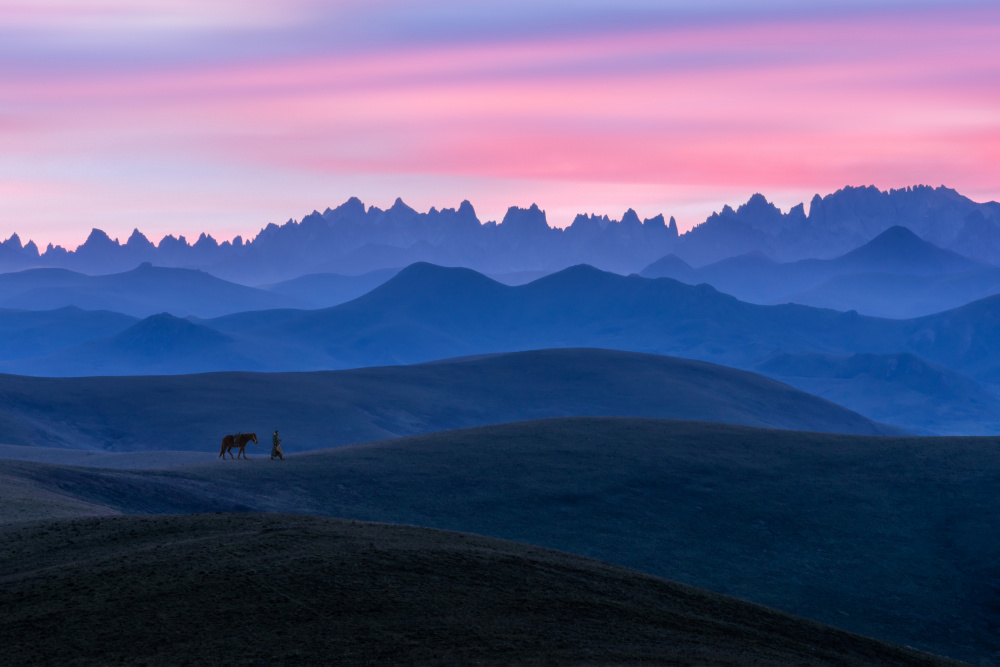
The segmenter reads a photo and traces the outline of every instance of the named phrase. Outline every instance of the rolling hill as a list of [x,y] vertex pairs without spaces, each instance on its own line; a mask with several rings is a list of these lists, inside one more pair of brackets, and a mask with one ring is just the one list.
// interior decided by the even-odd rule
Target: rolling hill
[[853,412],[759,375],[692,360],[607,350],[563,349],[514,353],[409,366],[308,373],[224,373],[181,376],[61,378],[0,376],[0,420],[5,444],[119,451],[170,449],[217,452],[223,434],[256,431],[264,448],[270,448],[268,434],[279,428],[289,447],[302,450],[471,426],[548,417],[587,416],[631,416],[693,419],[802,430],[891,435],[902,431],[873,422]]
[[739,600],[569,554],[472,535],[419,528],[297,516],[203,515],[180,517],[124,517],[48,523],[2,530],[0,604],[5,611],[0,626],[5,662],[18,663],[407,664],[482,664],[773,663],[923,665],[958,664],[944,659],[876,641]]
[[995,660],[998,614],[995,570],[1000,554],[1000,498],[995,491],[1000,459],[996,438],[894,438],[802,433],[698,422],[611,418],[577,418],[488,426],[301,454],[289,445],[285,462],[253,459],[157,470],[105,470],[9,461],[3,466],[4,490],[18,484],[110,513],[294,512],[458,530],[564,550],[742,598],[882,639],[974,662]]

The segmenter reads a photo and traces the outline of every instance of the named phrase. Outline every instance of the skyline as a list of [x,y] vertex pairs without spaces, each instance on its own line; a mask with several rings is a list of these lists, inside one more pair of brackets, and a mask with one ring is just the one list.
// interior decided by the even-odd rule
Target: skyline
[[356,197],[384,209],[398,197],[420,211],[472,202],[482,220],[501,220],[507,207],[539,204],[553,226],[567,226],[576,213],[674,215],[683,232],[726,204],[736,206],[758,191],[783,209],[849,185],[874,185],[884,190],[919,184],[946,185],[977,201],[1000,200],[994,165],[1000,153],[1000,93],[994,85],[1000,66],[1000,9],[985,3],[812,3],[805,9],[787,2],[619,3],[426,3],[418,10],[402,2],[217,3],[209,9],[181,0],[148,3],[138,10],[119,0],[79,3],[0,2],[0,236],[77,247],[95,226],[122,240],[137,227],[151,239],[208,232],[220,240],[253,236],[269,222],[281,223]]

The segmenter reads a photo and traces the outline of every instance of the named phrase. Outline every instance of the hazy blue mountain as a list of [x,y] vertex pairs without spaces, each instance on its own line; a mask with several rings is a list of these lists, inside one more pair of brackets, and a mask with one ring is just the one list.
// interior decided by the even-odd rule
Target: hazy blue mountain
[[493,274],[489,274],[488,277],[496,281],[509,286],[517,286],[527,284],[552,273],[551,271],[519,271],[517,272],[512,272]]
[[[915,298],[920,287],[930,281],[926,277],[959,273],[980,274],[991,271],[982,264],[936,246],[920,238],[907,228],[896,226],[888,229],[869,242],[839,257],[827,260],[809,259],[781,264],[758,252],[729,258],[695,269],[671,254],[645,268],[640,274],[649,278],[668,277],[690,284],[705,283],[745,301],[762,304],[791,302],[863,312],[879,316],[889,316],[897,312],[897,304],[888,294],[882,302],[878,286],[887,280],[895,284],[913,284],[908,290]],[[956,290],[940,310],[958,306],[994,292],[973,292],[968,294]],[[809,298],[812,289],[820,289],[827,299],[836,297],[836,303]],[[855,287],[841,292],[823,288],[828,284],[841,285],[847,281]],[[866,307],[855,306],[853,298]],[[924,310],[918,314],[937,312]]]
[[[1000,238],[1000,204],[993,202],[979,204],[946,187],[918,186],[880,192],[876,187],[849,187],[823,197],[817,195],[810,201],[808,214],[802,204],[783,213],[758,193],[735,210],[727,206],[681,237],[672,252],[694,266],[703,266],[726,258],[757,251],[782,263],[808,258],[834,258],[866,243],[893,226],[904,226],[935,245],[962,253],[971,247],[970,237],[993,240]],[[1000,263],[1000,244],[983,245],[971,256],[988,263]]]
[[964,375],[925,361],[909,353],[886,355],[860,354],[845,356],[783,353],[756,366],[758,371],[809,392],[864,413],[874,419],[898,425],[914,432],[945,435],[984,435],[1000,433],[1000,399],[993,393]]
[[136,323],[136,318],[117,313],[102,311],[84,311],[75,307],[66,307],[54,310],[37,312],[5,309],[0,311],[0,360],[17,359],[43,356],[93,340],[113,336]]
[[[457,356],[559,347],[595,347],[680,356],[748,369],[783,352],[843,355],[910,353],[985,383],[1000,383],[1000,295],[928,317],[909,320],[889,320],[792,304],[772,306],[748,305],[707,285],[691,286],[669,279],[648,279],[635,275],[626,277],[583,266],[573,267],[522,286],[508,287],[470,270],[418,264],[406,268],[384,284],[357,299],[335,307],[311,311],[260,311],[183,323],[221,333],[225,341],[200,337],[164,316],[148,326],[149,351],[159,345],[171,351],[169,357],[130,348],[122,338],[106,338],[40,358],[21,358],[0,363],[2,371],[31,375],[134,374],[236,370],[302,371],[416,363]],[[173,343],[172,336],[193,336],[182,345]]]
[[[0,375],[0,420],[5,444],[132,451],[160,449],[217,451],[223,435],[238,431],[256,431],[261,438],[279,428],[289,447],[303,450],[462,427],[547,417],[605,415],[681,418],[813,431],[892,435],[902,431],[873,422],[842,407],[757,374],[691,360],[606,350],[546,350],[443,361],[420,365],[309,373],[218,373],[173,376],[129,377],[45,378]],[[224,351],[227,340],[187,329],[184,343]],[[147,350],[139,341],[139,355]]]
[[1000,263],[1000,203],[976,203],[945,187],[919,186],[884,192],[872,187],[848,187],[824,197],[814,196],[807,213],[803,203],[783,213],[758,193],[736,209],[727,206],[681,236],[674,219],[658,215],[642,220],[629,208],[618,221],[605,215],[578,215],[566,229],[549,227],[545,213],[534,204],[527,208],[511,207],[501,222],[481,222],[469,201],[454,208],[419,213],[398,199],[388,210],[366,206],[354,197],[336,208],[310,214],[297,221],[268,225],[249,241],[240,237],[220,243],[205,233],[192,244],[184,237],[167,236],[154,245],[136,229],[124,244],[95,228],[86,242],[73,251],[51,245],[41,254],[33,242],[23,245],[16,234],[0,244],[0,271],[11,271],[34,267],[61,267],[92,274],[128,270],[146,261],[165,266],[201,269],[240,284],[276,283],[311,273],[362,274],[421,261],[448,266],[465,266],[489,274],[550,272],[581,263],[624,274],[635,272],[671,252],[695,267],[756,251],[779,262],[839,256],[871,240],[893,226],[904,226],[932,243],[988,263]]
[[312,302],[287,294],[272,293],[225,281],[198,270],[158,267],[146,263],[130,271],[114,274],[93,276],[61,269],[34,269],[0,275],[0,308],[14,308],[30,310],[49,310],[71,305],[87,310],[109,310],[139,317],[165,312],[180,316],[195,315],[203,317],[214,317],[230,313],[286,307],[311,307]]
[[37,369],[41,375],[71,376],[92,375],[118,375],[139,372],[147,374],[164,374],[202,372],[234,368],[257,369],[261,363],[245,352],[245,348],[224,333],[163,312],[142,320],[110,337],[92,340],[27,362],[9,361],[3,368],[15,371],[23,367]]
[[893,226],[883,232],[866,244],[830,262],[838,273],[876,271],[898,274],[926,275],[952,273],[984,268],[982,263],[974,261],[942,248],[922,239],[909,229],[902,226]]
[[839,310],[855,310],[864,315],[901,319],[920,317],[956,308],[970,302],[1000,293],[1000,269],[991,268],[953,274],[932,276],[896,275],[877,273],[861,273],[836,276],[813,288],[781,297],[783,301]]
[[348,276],[331,273],[308,274],[290,280],[258,286],[262,290],[290,297],[313,308],[323,308],[338,305],[356,298],[380,285],[398,273],[398,269],[381,269],[357,276]]
[[[892,321],[797,305],[761,306],[744,303],[707,285],[691,286],[672,280],[615,275],[586,266],[572,267],[522,286],[508,287],[470,270],[415,263],[364,296],[335,307],[311,311],[258,311],[196,322],[230,336],[234,350],[257,361],[253,367],[272,370],[310,370],[413,363],[463,355],[558,347],[597,347],[677,355],[746,368],[783,351],[806,351],[833,354],[913,352],[954,369],[984,371],[981,361],[994,365],[997,352],[992,342],[997,319],[987,303],[918,320]],[[65,353],[63,362],[80,356],[74,367],[95,363],[94,349]],[[101,354],[114,360],[116,340],[100,341]],[[956,341],[944,343],[960,325],[965,333]],[[30,373],[33,362],[20,362],[16,371]],[[976,355],[968,349],[969,340],[979,340]],[[138,368],[128,371],[125,363],[120,372],[151,372]],[[211,368],[238,370],[244,367],[220,367],[216,362]],[[174,329],[166,327],[162,334],[171,336]],[[202,353],[192,348],[192,359]]]

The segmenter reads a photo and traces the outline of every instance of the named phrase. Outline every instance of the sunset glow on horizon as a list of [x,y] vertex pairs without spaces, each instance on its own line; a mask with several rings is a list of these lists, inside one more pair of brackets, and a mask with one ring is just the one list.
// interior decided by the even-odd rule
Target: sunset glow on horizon
[[539,204],[553,225],[566,226],[576,213],[620,215],[631,206],[644,218],[663,212],[686,230],[726,204],[736,206],[758,191],[784,209],[848,185],[946,185],[978,201],[1000,199],[1000,8],[993,3],[895,2],[557,2],[456,3],[266,1],[197,3],[187,0],[158,0],[136,7],[121,0],[0,2],[0,236],[76,247],[95,226],[124,241],[136,226],[154,241],[166,234],[253,237],[261,227],[338,205],[353,195],[384,209],[398,196],[419,211],[472,201],[481,220],[500,219],[508,206]]

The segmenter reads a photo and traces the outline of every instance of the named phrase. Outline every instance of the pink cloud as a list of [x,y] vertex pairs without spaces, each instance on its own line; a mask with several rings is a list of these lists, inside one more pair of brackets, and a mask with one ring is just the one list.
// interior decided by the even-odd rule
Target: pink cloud
[[[7,153],[0,163],[0,179],[18,177],[18,161],[35,169],[38,183],[93,179],[50,166],[103,159],[107,180],[133,165],[129,186],[156,196],[163,188],[137,176],[150,164],[148,173],[177,180],[173,189],[184,190],[186,162],[194,173],[227,173],[217,198],[197,187],[199,223],[210,228],[214,206],[242,201],[239,174],[248,173],[246,191],[268,178],[282,182],[297,176],[320,184],[359,175],[390,185],[407,173],[455,197],[448,183],[475,178],[482,196],[498,202],[513,182],[532,183],[544,207],[546,181],[581,197],[580,210],[588,209],[587,191],[599,183],[603,202],[616,201],[607,188],[634,193],[647,186],[659,186],[679,203],[678,187],[700,192],[826,192],[846,184],[875,183],[887,188],[925,182],[1000,196],[995,170],[1000,132],[1000,9],[895,13],[858,18],[742,23],[590,34],[525,41],[402,47],[383,51],[317,55],[206,66],[166,65],[122,71],[67,67],[0,74],[0,133]],[[325,206],[355,193],[339,191]],[[34,224],[43,224],[44,202]],[[481,184],[493,181],[496,194]]]

